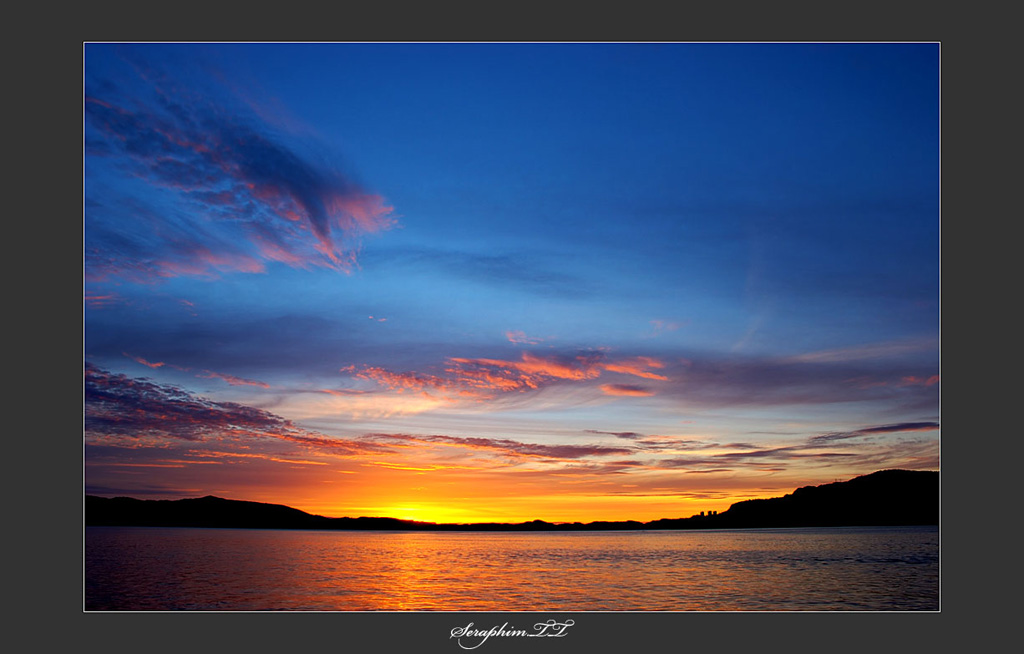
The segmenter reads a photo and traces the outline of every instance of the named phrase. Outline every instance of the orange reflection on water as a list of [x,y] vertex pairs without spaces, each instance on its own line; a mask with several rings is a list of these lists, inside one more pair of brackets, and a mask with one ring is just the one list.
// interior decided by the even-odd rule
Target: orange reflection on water
[[86,536],[86,610],[208,610],[487,611],[870,610],[935,610],[938,606],[938,531],[935,527],[796,529],[715,531],[485,533],[359,532],[89,527]]

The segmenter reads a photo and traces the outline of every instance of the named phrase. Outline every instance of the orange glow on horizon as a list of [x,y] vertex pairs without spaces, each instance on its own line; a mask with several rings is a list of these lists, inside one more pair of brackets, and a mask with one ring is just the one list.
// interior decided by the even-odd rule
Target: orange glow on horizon
[[[163,497],[200,497],[204,495],[283,505],[326,517],[384,517],[439,523],[518,523],[536,520],[560,523],[687,518],[708,511],[724,512],[737,501],[782,496],[804,485],[817,485],[882,469],[876,462],[885,457],[885,467],[914,469],[937,468],[938,442],[926,437],[909,441],[894,455],[891,438],[864,439],[864,460],[851,460],[841,444],[852,437],[938,430],[937,422],[900,423],[784,440],[762,445],[728,441],[713,434],[649,435],[625,431],[520,429],[492,436],[479,435],[467,421],[457,430],[368,431],[330,436],[295,426],[296,413],[333,416],[355,409],[410,412],[442,402],[419,393],[367,392],[358,389],[331,391],[313,389],[291,404],[287,420],[260,413],[218,413],[222,405],[196,404],[199,415],[215,413],[222,423],[215,430],[196,430],[191,413],[170,420],[165,412],[149,411],[143,435],[118,432],[119,422],[96,409],[96,415],[107,418],[111,431],[88,435],[87,481],[96,488],[132,489],[146,484],[146,475],[159,469]],[[604,391],[628,395],[652,394],[642,387],[613,383]],[[115,376],[95,374],[96,386],[129,383]]]
[[433,523],[520,523],[538,519],[553,523],[636,520],[642,523],[664,518],[686,518],[704,511],[724,511],[740,500],[781,496],[794,490],[798,483],[780,482],[778,489],[749,490],[750,479],[730,479],[729,474],[692,475],[691,488],[671,488],[667,477],[642,472],[628,475],[612,475],[617,481],[607,479],[608,475],[536,470],[481,470],[465,466],[435,467],[382,463],[378,465],[359,464],[358,470],[314,470],[294,471],[295,487],[276,493],[261,487],[262,501],[284,504],[310,513],[331,517],[385,517]]
[[[532,459],[502,464],[490,458],[476,459],[438,454],[453,449],[450,444],[441,444],[435,451],[404,455],[340,456],[316,455],[308,451],[305,457],[253,452],[192,451],[183,459],[179,451],[167,458],[126,462],[91,461],[88,475],[111,471],[119,476],[137,474],[146,469],[162,468],[167,483],[189,491],[180,497],[214,495],[231,499],[280,504],[325,517],[385,517],[433,523],[520,523],[535,520],[557,523],[634,520],[641,522],[688,517],[710,511],[724,512],[737,501],[784,496],[801,486],[828,483],[835,479],[830,471],[809,477],[807,471],[709,470],[699,474],[622,462],[557,461]],[[229,462],[210,475],[212,459]]]
[[[840,471],[827,465],[774,462],[739,465],[721,457],[737,453],[736,445],[689,447],[694,443],[667,437],[615,441],[615,447],[603,443],[551,445],[499,439],[399,434],[380,434],[360,439],[334,439],[299,433],[264,433],[260,440],[242,429],[237,435],[225,429],[219,439],[180,445],[169,439],[153,439],[148,445],[132,438],[112,436],[94,442],[121,452],[90,459],[86,478],[98,485],[124,484],[139,479],[144,470],[161,469],[165,488],[200,489],[179,497],[214,495],[230,499],[279,504],[326,517],[386,517],[437,523],[516,523],[537,520],[561,523],[686,518],[707,511],[723,512],[741,500],[784,496],[802,486],[823,484],[875,470]],[[934,468],[937,443],[924,443],[890,466],[915,469]],[[619,444],[657,444],[653,449],[663,460],[633,453]]]
[[[664,518],[688,518],[701,512],[716,511],[723,512],[736,502],[754,498],[745,493],[740,496],[711,499],[682,498],[677,496],[555,495],[542,495],[519,497],[493,497],[473,498],[462,496],[452,501],[415,499],[416,494],[409,494],[409,501],[354,507],[314,503],[296,507],[311,513],[332,517],[386,517],[430,523],[522,523],[538,519],[552,523],[560,523],[635,520],[643,523]],[[761,494],[757,497],[770,497],[783,495],[783,492]]]

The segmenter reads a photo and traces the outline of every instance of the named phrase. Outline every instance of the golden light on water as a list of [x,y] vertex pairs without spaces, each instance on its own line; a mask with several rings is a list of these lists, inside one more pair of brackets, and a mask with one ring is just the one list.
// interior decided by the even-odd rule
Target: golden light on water
[[93,610],[223,609],[227,603],[236,610],[451,611],[622,610],[645,611],[706,610],[935,610],[938,600],[938,533],[935,527],[791,530],[782,533],[759,533],[755,530],[504,533],[160,529],[124,530],[98,528],[88,531],[86,605]]

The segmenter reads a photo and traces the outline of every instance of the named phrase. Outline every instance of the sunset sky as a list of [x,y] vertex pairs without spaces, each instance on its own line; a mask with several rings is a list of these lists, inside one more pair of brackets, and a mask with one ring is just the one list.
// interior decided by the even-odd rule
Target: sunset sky
[[163,499],[209,495],[283,504],[327,516],[378,515],[437,522],[643,520],[678,517],[887,468],[939,469],[939,48],[937,44],[93,44],[84,46],[84,483],[87,494]]

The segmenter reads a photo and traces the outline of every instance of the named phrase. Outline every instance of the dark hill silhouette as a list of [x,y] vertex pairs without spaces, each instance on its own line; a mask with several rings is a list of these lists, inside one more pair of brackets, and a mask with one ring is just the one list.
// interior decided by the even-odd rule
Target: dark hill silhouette
[[726,527],[734,523],[749,526],[831,526],[854,525],[918,525],[939,524],[939,473],[926,471],[884,470],[844,482],[839,482],[813,487],[803,487],[784,497],[738,502],[720,515]]
[[244,528],[323,528],[327,519],[285,506],[246,501],[230,500],[212,496],[177,500],[142,500],[125,497],[107,498],[86,495],[85,507],[86,525],[221,527]]
[[484,531],[617,530],[857,526],[937,525],[939,521],[939,473],[933,471],[884,470],[847,481],[799,488],[783,497],[740,501],[722,513],[675,519],[663,519],[645,523],[630,521],[554,524],[539,520],[521,523],[441,524],[409,521],[383,517],[331,518],[311,514],[282,505],[225,499],[212,496],[177,500],[142,500],[125,497],[107,498],[87,495],[85,499],[85,524],[92,526],[145,526],[237,528],[444,531],[469,530]]
[[[751,528],[786,527],[929,525],[939,525],[939,472],[933,471],[883,470],[847,481],[798,488],[791,494],[776,498],[747,500],[736,503],[722,513],[679,520],[663,520],[648,524],[648,528]],[[675,523],[685,522],[687,527]]]

